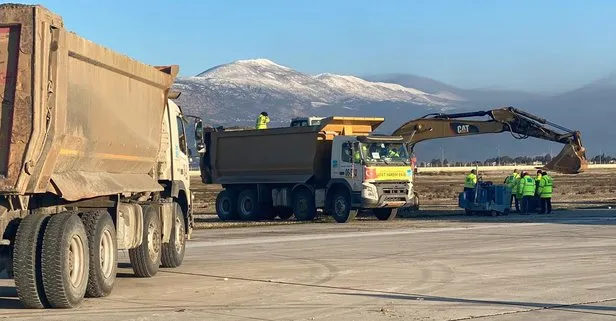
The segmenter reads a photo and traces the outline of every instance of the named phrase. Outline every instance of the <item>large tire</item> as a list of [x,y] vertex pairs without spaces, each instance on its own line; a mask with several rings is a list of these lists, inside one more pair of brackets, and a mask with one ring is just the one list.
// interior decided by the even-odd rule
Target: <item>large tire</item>
[[375,217],[379,220],[392,220],[396,217],[397,213],[397,209],[391,208],[375,208],[373,210]]
[[15,239],[13,254],[13,266],[14,280],[18,296],[23,305],[27,308],[38,309],[50,307],[45,294],[41,266],[41,258],[43,239],[45,228],[50,216],[39,214],[32,214],[27,216],[20,222]]
[[172,268],[179,267],[182,263],[185,255],[186,235],[186,231],[183,211],[182,210],[178,203],[174,203],[174,212],[172,228],[169,243],[162,244],[162,255],[161,260],[163,268]]
[[216,199],[216,212],[220,220],[224,221],[228,221],[237,220],[239,217],[237,211],[237,199],[234,192],[226,189],[219,193]]
[[338,188],[332,195],[331,202],[331,211],[330,215],[339,223],[347,223],[353,220],[357,214],[357,210],[353,210],[351,206],[351,198],[348,191],[342,188]]
[[247,221],[258,221],[261,217],[261,207],[259,203],[256,190],[252,189],[245,189],[238,195],[237,202],[237,208],[240,220]]
[[47,226],[44,234],[41,265],[45,292],[51,307],[56,308],[72,308],[78,306],[83,300],[88,284],[89,258],[89,251],[87,235],[84,225],[77,214],[71,211],[52,215]]
[[293,212],[295,216],[298,221],[312,221],[316,216],[316,209],[315,200],[313,194],[309,190],[305,188],[301,188],[294,193],[292,198]]
[[84,225],[88,239],[89,251],[89,271],[88,284],[86,292],[86,297],[105,297],[109,295],[113,289],[116,278],[117,267],[118,263],[116,230],[112,219],[110,215],[107,211],[98,211],[96,212],[89,212],[81,214],[81,219]]
[[144,223],[142,244],[137,247],[129,250],[129,256],[133,271],[137,277],[152,277],[156,275],[159,269],[161,263],[162,225],[156,207],[152,206],[148,206],[144,208]]

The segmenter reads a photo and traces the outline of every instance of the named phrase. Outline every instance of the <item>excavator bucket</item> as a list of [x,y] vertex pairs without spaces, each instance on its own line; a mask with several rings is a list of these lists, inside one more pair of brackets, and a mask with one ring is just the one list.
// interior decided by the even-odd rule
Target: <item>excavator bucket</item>
[[588,162],[585,156],[585,149],[582,147],[573,143],[570,143],[565,145],[559,154],[550,161],[550,162],[540,169],[566,174],[578,174],[588,169]]

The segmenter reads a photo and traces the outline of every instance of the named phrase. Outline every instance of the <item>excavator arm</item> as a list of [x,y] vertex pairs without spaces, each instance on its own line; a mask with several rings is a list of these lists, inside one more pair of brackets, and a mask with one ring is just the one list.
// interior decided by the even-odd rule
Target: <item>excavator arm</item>
[[[587,169],[588,163],[585,153],[585,149],[582,145],[579,131],[573,131],[521,110],[511,107],[506,107],[485,111],[449,114],[430,114],[418,119],[411,120],[394,131],[392,135],[405,137],[406,142],[412,151],[415,144],[424,140],[495,133],[510,132],[515,139],[523,139],[532,137],[560,143],[565,145],[562,151],[546,165],[542,168],[566,174],[577,174]],[[488,120],[466,120],[472,117],[488,117]]]

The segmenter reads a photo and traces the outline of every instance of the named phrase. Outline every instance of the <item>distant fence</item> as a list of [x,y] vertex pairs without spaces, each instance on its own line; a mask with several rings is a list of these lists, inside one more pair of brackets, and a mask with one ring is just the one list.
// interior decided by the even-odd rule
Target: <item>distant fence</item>
[[[527,165],[522,165],[518,166],[479,166],[478,168],[480,172],[493,171],[513,171],[513,169],[524,170],[530,171],[535,169],[541,166]],[[417,170],[419,173],[424,172],[424,173],[431,172],[467,172],[476,167],[466,166],[455,167],[418,167]],[[588,169],[616,169],[616,164],[590,164]],[[191,176],[200,176],[200,172],[197,170],[191,170],[190,173]]]
[[[525,170],[530,171],[542,166],[538,165],[523,165],[515,166],[479,166],[477,167],[480,172],[493,171],[512,171],[515,169],[521,170]],[[419,173],[424,172],[467,172],[476,167],[470,166],[455,167],[418,167],[417,170]],[[589,164],[588,169],[616,169],[616,164]]]

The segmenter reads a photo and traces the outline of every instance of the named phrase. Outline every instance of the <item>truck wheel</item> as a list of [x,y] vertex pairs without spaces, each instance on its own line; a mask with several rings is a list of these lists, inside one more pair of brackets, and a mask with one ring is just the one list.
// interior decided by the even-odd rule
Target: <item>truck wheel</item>
[[104,297],[110,294],[114,286],[118,262],[117,253],[117,242],[115,226],[111,217],[107,211],[98,211],[94,212],[82,213],[81,218],[84,225],[88,239],[89,253],[89,271],[88,284],[86,292],[86,297]]
[[292,208],[282,207],[278,207],[275,209],[278,217],[282,220],[286,220],[293,216],[293,210]]
[[251,189],[246,189],[239,194],[237,201],[237,206],[240,219],[246,221],[256,221],[261,218],[260,211],[260,205],[258,202],[257,194],[255,190]]
[[307,188],[302,188],[294,193],[292,201],[293,205],[293,212],[295,216],[298,221],[312,221],[316,216],[316,209],[315,200],[311,192]]
[[397,213],[397,209],[389,208],[375,208],[374,210],[373,208],[374,214],[378,220],[392,220],[396,217]]
[[162,266],[166,268],[173,268],[178,267],[182,264],[185,252],[185,226],[183,214],[181,207],[176,203],[174,203],[174,218],[171,235],[168,243],[162,245],[162,259],[161,257]]
[[77,214],[71,211],[52,215],[47,226],[44,234],[41,265],[45,292],[51,307],[56,308],[72,308],[80,304],[85,295],[88,284],[89,258],[89,251],[87,234],[83,223]]
[[225,221],[229,221],[238,219],[237,207],[236,206],[237,200],[235,197],[235,193],[229,190],[225,189],[219,193],[216,199],[216,212],[220,220]]
[[13,266],[14,280],[18,296],[23,305],[27,308],[38,309],[44,308],[49,306],[44,290],[42,273],[41,268],[41,255],[42,251],[43,237],[49,216],[38,214],[30,214],[23,219],[19,225],[15,239],[13,254]]
[[158,212],[154,206],[149,206],[144,209],[144,223],[142,244],[133,249],[129,249],[129,257],[135,275],[139,277],[151,277],[157,274],[161,261],[161,255],[162,233],[161,223]]
[[351,207],[351,199],[349,194],[346,190],[340,189],[334,192],[332,199],[332,212],[331,214],[338,223],[346,223],[353,220],[357,214],[357,210],[353,210]]

